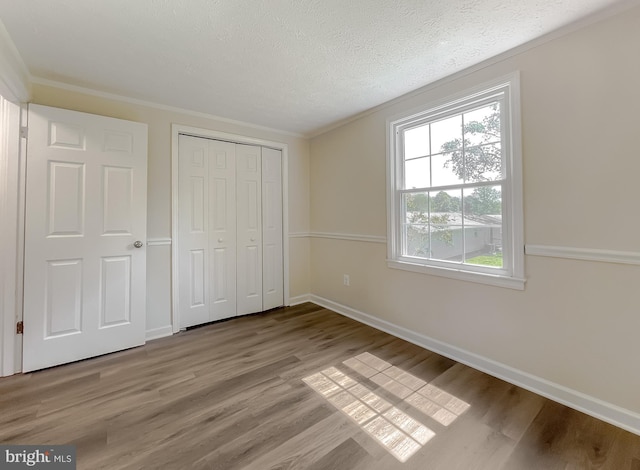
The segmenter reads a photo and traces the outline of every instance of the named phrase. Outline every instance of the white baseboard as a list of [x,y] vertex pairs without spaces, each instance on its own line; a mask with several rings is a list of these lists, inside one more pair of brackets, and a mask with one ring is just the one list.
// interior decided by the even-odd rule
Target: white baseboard
[[309,294],[305,294],[303,295],[292,297],[290,297],[289,300],[288,306],[293,306],[312,301],[311,298],[312,296]]
[[439,354],[540,395],[638,435],[640,435],[640,414],[634,412],[549,381],[506,365],[445,343],[349,307],[315,295],[309,294],[309,301],[343,315]]
[[171,325],[166,326],[148,330],[146,332],[145,338],[147,342],[148,341],[164,337],[171,336],[173,333],[173,329]]

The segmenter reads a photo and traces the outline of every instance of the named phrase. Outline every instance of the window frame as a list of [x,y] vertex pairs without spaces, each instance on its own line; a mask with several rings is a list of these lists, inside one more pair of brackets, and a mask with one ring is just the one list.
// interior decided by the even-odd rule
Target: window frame
[[[428,103],[418,109],[387,119],[387,266],[392,268],[497,286],[523,290],[525,285],[524,264],[522,166],[519,71],[438,101]],[[404,239],[402,235],[404,219],[402,199],[407,192],[403,187],[404,155],[402,131],[462,113],[479,104],[500,101],[501,123],[501,140],[504,162],[502,186],[502,234],[503,268],[491,268],[478,265],[458,264],[436,259],[409,257],[402,254]]]

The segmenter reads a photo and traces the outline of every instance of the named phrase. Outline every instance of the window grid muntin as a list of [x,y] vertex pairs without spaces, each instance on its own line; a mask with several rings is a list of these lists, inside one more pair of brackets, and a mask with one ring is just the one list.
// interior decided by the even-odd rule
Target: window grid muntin
[[[465,270],[473,272],[510,275],[512,263],[510,249],[510,236],[506,237],[507,246],[503,245],[502,252],[502,267],[485,266],[466,263],[464,208],[463,195],[461,199],[461,221],[462,261],[452,261],[429,257],[417,257],[408,255],[407,216],[403,201],[403,194],[428,193],[458,189],[464,194],[464,189],[473,189],[484,186],[501,186],[501,223],[502,239],[505,240],[505,234],[510,234],[509,218],[505,217],[511,193],[507,176],[510,171],[506,150],[510,148],[510,144],[507,140],[509,122],[507,89],[506,85],[496,92],[483,96],[478,99],[470,98],[446,107],[435,113],[420,114],[418,118],[409,118],[396,127],[396,149],[402,152],[402,158],[395,159],[399,182],[396,186],[396,210],[402,214],[402,223],[395,225],[398,232],[400,253],[397,252],[398,244],[394,250],[396,259],[413,263],[450,268],[454,266],[464,266]],[[445,153],[440,151],[432,153],[433,138],[431,124],[457,115],[461,116],[461,129],[463,160],[463,182],[458,184],[422,187],[405,189],[405,162],[421,158],[429,158],[429,181],[433,181],[433,157]],[[466,183],[466,152],[464,125],[464,114],[485,107],[497,102],[499,106],[501,139],[471,146],[470,148],[500,143],[502,179]],[[404,131],[427,125],[429,129],[429,154],[405,159]],[[432,245],[433,232],[429,229],[429,254],[432,255]],[[431,203],[429,195],[428,214],[429,226],[431,223]]]

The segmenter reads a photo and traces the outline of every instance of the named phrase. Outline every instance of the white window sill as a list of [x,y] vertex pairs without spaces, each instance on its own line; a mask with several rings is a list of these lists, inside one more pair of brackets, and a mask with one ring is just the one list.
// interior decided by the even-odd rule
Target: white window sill
[[465,270],[461,268],[452,268],[432,266],[395,260],[387,260],[387,264],[390,268],[443,277],[453,279],[519,290],[524,290],[526,279],[494,274],[477,272]]

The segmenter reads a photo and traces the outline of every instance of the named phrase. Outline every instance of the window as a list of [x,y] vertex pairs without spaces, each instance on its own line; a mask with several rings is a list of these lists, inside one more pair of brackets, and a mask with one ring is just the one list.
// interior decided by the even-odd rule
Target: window
[[409,270],[520,289],[524,288],[522,217],[522,187],[519,112],[519,90],[518,75],[506,79],[418,112],[389,122],[389,189],[389,267]]

